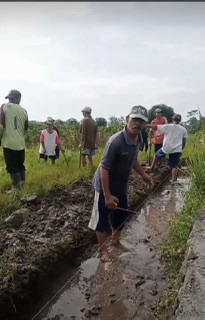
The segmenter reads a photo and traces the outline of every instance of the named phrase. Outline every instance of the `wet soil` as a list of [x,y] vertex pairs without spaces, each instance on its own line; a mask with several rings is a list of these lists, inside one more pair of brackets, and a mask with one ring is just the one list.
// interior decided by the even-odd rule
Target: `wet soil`
[[140,215],[133,215],[123,231],[123,244],[130,248],[131,252],[123,252],[111,247],[111,252],[115,261],[103,264],[95,253],[88,259],[83,262],[80,268],[75,270],[74,277],[63,289],[40,314],[36,315],[35,319],[39,320],[74,319],[97,319],[101,320],[116,319],[121,320],[128,319],[153,320],[155,307],[162,296],[167,286],[165,273],[158,246],[163,241],[169,221],[173,219],[182,206],[185,193],[188,187],[188,179],[183,176],[179,178],[179,184],[172,186],[167,182],[163,188],[147,200],[138,212]]
[[[0,319],[31,319],[30,312],[36,305],[37,300],[42,302],[39,305],[52,296],[65,280],[65,270],[71,275],[74,271],[76,266],[84,259],[91,256],[95,249],[96,238],[94,233],[88,229],[88,224],[91,212],[93,200],[93,192],[91,181],[82,180],[74,182],[66,187],[55,186],[45,197],[28,197],[22,200],[26,207],[13,213],[0,228],[0,276]],[[132,174],[129,185],[129,208],[134,210],[150,193],[143,184],[140,175]],[[164,163],[160,168],[155,171],[153,176],[155,184],[155,188],[169,174],[169,169]],[[59,278],[58,276],[58,284],[50,280],[56,278],[57,274],[64,274]],[[71,319],[66,315],[63,319]],[[126,256],[125,261],[131,258]],[[88,267],[89,270],[93,270],[93,267]],[[142,245],[146,245],[142,240]],[[57,318],[61,319],[58,314]]]

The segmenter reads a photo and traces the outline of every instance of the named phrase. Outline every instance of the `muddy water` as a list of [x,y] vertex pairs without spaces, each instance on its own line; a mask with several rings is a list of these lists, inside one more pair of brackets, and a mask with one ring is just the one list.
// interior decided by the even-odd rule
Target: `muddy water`
[[183,206],[184,194],[188,188],[189,180],[182,176],[178,178],[179,184],[172,186],[168,183],[165,184],[162,190],[157,192],[148,199],[141,208],[138,215],[133,215],[131,219],[124,228],[122,236],[123,242],[132,251],[124,253],[110,247],[111,252],[114,258],[114,262],[104,263],[100,262],[96,253],[82,264],[81,267],[75,270],[76,274],[72,280],[68,282],[64,289],[35,319],[47,320],[68,319],[87,319],[87,318],[104,320],[113,319],[123,320],[126,319],[144,319],[149,320],[154,319],[153,313],[155,304],[158,302],[166,288],[166,279],[163,266],[157,245],[161,242],[166,235],[167,226],[169,222]]

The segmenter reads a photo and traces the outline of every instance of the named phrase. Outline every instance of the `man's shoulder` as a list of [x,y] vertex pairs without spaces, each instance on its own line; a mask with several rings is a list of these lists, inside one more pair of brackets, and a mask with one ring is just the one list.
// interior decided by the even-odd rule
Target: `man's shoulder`
[[123,130],[122,130],[120,131],[119,131],[114,134],[108,139],[108,143],[117,143],[115,144],[120,143],[121,139],[122,141],[123,135]]
[[185,133],[188,131],[186,129],[183,125],[179,124],[176,126],[180,129],[179,130]]

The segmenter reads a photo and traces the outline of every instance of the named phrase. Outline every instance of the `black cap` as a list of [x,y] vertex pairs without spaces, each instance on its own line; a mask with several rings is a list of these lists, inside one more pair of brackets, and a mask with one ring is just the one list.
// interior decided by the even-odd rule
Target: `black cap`
[[21,97],[21,93],[17,90],[13,89],[12,90],[11,89],[9,93],[5,98],[5,99],[19,97]]
[[179,114],[175,114],[172,118],[172,119],[177,121],[181,121],[181,115]]

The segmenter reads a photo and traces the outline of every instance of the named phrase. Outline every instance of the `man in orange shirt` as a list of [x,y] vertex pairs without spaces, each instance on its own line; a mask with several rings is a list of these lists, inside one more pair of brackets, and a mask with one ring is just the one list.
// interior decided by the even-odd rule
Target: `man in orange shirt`
[[[160,133],[160,132],[155,129],[151,129],[150,132],[149,139],[151,144],[151,139],[153,136],[153,132],[154,134],[154,147],[155,153],[161,148],[162,148],[163,141],[164,135]],[[155,111],[156,118],[153,121],[152,119],[151,125],[155,125],[155,126],[159,125],[163,125],[168,123],[167,118],[163,116],[162,115],[162,110],[159,108],[158,107]]]

